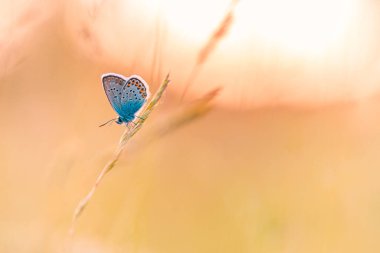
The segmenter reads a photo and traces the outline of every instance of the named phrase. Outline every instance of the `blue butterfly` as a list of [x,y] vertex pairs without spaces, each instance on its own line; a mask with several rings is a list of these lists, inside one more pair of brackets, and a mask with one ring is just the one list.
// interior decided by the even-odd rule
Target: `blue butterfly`
[[149,96],[149,87],[145,81],[141,77],[137,75],[133,75],[129,77],[125,77],[121,75],[112,73],[108,73],[101,76],[104,90],[111,105],[116,112],[120,116],[105,123],[101,127],[114,120],[118,125],[123,123],[127,124],[135,119],[137,113],[142,107],[147,100]]

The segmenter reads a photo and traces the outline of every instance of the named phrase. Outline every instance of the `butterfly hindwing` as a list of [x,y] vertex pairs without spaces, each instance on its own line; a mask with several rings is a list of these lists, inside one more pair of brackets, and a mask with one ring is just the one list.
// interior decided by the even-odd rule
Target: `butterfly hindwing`
[[122,110],[126,112],[130,115],[135,115],[136,112],[141,109],[141,108],[146,101],[149,95],[148,85],[145,82],[142,78],[136,75],[132,75],[127,81],[123,88],[123,95],[121,99]]

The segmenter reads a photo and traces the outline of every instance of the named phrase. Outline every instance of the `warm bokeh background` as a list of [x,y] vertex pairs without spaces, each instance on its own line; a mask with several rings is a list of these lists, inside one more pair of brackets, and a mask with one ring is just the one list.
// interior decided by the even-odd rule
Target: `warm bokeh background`
[[[0,1],[0,195],[0,252],[92,252],[185,253],[216,252],[321,253],[380,252],[380,103],[378,93],[380,89],[380,3],[368,0],[286,0],[197,1],[49,0]],[[161,103],[128,148],[116,168],[103,182],[77,224],[77,231],[72,239],[67,236],[73,211],[78,202],[88,191],[101,169],[111,156],[123,130],[122,126],[98,128],[99,124],[115,116],[101,87],[100,75],[106,72],[116,72],[124,75],[139,74],[149,82],[153,92],[169,70],[173,81]],[[184,106],[216,86],[223,88],[212,112],[147,146],[141,145],[151,129],[178,113],[179,98],[190,79],[191,83],[182,105]],[[199,54],[210,42],[214,43],[203,62],[199,63]],[[212,34],[220,28],[224,31],[212,41]],[[222,26],[226,15],[233,18]]]

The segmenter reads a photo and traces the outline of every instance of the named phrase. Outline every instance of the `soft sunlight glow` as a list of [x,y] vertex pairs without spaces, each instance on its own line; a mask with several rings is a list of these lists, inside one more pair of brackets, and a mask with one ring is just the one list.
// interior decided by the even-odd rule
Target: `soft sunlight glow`
[[177,35],[185,39],[189,39],[193,42],[204,42],[210,35],[217,26],[225,14],[232,0],[205,0],[207,1],[199,0],[186,1],[176,0],[145,0],[144,6],[153,11],[158,11],[160,16],[167,21],[167,25],[169,29],[173,29]]
[[[118,9],[125,20],[119,23],[129,29],[120,29],[120,34],[136,34],[133,40],[126,39],[131,50],[125,57],[146,54],[140,58],[139,66],[144,62],[152,72],[170,69],[178,84],[175,88],[180,94],[185,86],[190,82],[189,97],[199,96],[206,90],[219,85],[223,87],[223,92],[218,98],[220,103],[239,107],[252,106],[290,104],[323,104],[354,99],[363,99],[379,90],[378,63],[373,63],[378,53],[378,38],[376,32],[378,21],[376,4],[367,4],[358,0],[196,0],[189,1],[178,0],[144,0],[140,1],[125,1],[125,5]],[[142,48],[140,52],[132,52],[134,47]],[[116,40],[110,36],[102,36],[118,42],[119,35]],[[202,54],[206,60],[199,64]],[[115,50],[119,60],[119,51]],[[112,34],[119,34],[110,29]],[[232,20],[227,23],[222,20]]]
[[242,1],[238,8],[236,14],[237,21],[236,26],[236,36],[242,36],[246,34],[254,35],[258,40],[282,49],[288,50],[294,53],[309,54],[320,54],[330,47],[337,43],[343,43],[342,39],[344,34],[347,30],[354,14],[355,0],[286,0],[288,1],[278,0],[252,1]]
[[[342,38],[348,27],[353,16],[356,0],[241,0],[236,7],[235,20],[229,36],[236,42],[249,39],[267,45],[296,54],[319,55],[332,46],[343,42]],[[169,29],[173,29],[178,35],[196,42],[204,42],[217,26],[230,6],[231,1],[204,0],[183,1],[173,0],[147,1],[149,8],[158,8],[167,21]]]

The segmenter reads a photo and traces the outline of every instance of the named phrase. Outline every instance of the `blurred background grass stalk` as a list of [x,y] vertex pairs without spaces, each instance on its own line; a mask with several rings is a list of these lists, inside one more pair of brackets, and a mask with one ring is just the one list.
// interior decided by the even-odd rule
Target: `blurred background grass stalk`
[[233,17],[236,6],[240,0],[232,0],[227,12],[223,18],[220,22],[215,30],[209,37],[207,41],[203,46],[199,52],[197,58],[197,60],[190,73],[187,81],[185,84],[184,89],[180,98],[180,101],[183,101],[192,84],[195,80],[202,66],[207,60],[210,55],[215,49],[216,47],[227,34],[231,27],[233,23]]

